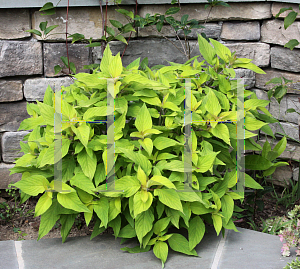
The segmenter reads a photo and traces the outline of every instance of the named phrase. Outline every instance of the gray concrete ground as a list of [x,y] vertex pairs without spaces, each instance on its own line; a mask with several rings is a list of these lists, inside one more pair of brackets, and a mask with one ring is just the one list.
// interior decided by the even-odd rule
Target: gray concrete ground
[[[133,241],[120,245],[120,239],[115,240],[112,235],[105,234],[97,237],[90,241],[88,237],[81,237],[69,238],[63,245],[60,239],[42,239],[38,242],[34,240],[18,241],[0,241],[0,269],[62,269],[66,268],[79,269],[91,269],[95,268],[108,269],[157,269],[161,268],[161,262],[154,255],[152,251],[143,253],[131,254],[119,249],[126,246],[133,247],[137,243]],[[188,268],[211,269],[281,269],[290,261],[295,258],[295,253],[292,248],[292,256],[286,258],[282,257],[280,252],[282,244],[277,236],[262,233],[240,228],[237,229],[242,233],[237,233],[231,230],[226,232],[224,239],[221,235],[217,236],[213,229],[208,229],[201,243],[195,248],[200,257],[196,257],[188,256],[169,250],[168,260],[165,265],[165,269],[181,269]]]

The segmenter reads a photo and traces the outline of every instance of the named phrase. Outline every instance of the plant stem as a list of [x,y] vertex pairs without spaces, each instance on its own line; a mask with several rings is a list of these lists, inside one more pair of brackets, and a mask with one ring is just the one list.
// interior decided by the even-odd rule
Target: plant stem
[[69,0],[68,1],[67,7],[66,22],[66,34],[65,32],[66,38],[66,48],[67,54],[68,64],[69,74],[71,74],[70,65],[69,55],[68,48],[68,42],[67,38],[68,32],[68,18],[69,4]]
[[[105,21],[104,23],[104,17],[102,5],[102,0],[99,1],[100,7],[101,16],[102,24],[102,38],[104,35],[104,27],[105,29],[104,25]],[[102,43],[101,46],[101,55],[103,58],[103,54],[105,47],[105,41],[103,40],[100,42]]]

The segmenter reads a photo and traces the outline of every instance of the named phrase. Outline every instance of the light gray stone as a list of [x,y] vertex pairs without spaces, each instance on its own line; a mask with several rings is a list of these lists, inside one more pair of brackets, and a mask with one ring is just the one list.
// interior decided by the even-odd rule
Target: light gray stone
[[294,181],[298,181],[299,179],[299,168],[300,167],[296,168],[293,170],[293,179]]
[[[139,57],[143,58],[148,57],[149,63],[149,67],[161,64],[168,64],[167,61],[179,63],[183,63],[187,61],[187,58],[181,53],[177,50],[178,49],[167,40],[159,39],[153,40],[149,39],[147,40],[132,40],[127,48],[122,60],[124,66],[126,66],[133,61]],[[110,45],[111,50],[114,55],[124,50],[125,44],[121,42],[113,41]],[[101,56],[101,51],[100,47],[97,47],[93,50],[94,62],[99,63]],[[191,57],[199,55],[199,49],[195,48],[191,56]],[[172,39],[172,41],[177,47],[182,49],[179,41]],[[190,41],[192,48],[196,43],[195,41]]]
[[[300,112],[300,100],[298,96],[288,95],[287,98],[287,109],[295,109],[299,114]],[[298,124],[300,116],[295,112],[291,113],[286,113],[285,118],[288,122],[292,122],[293,123]]]
[[[84,35],[86,39],[92,38],[95,40],[102,38],[102,22],[100,8],[92,7],[69,7],[68,22],[68,33],[71,34],[79,33]],[[50,33],[54,35],[49,35],[45,40],[60,41],[65,41],[65,34],[60,33],[65,33],[66,27],[66,8],[56,8],[56,14],[52,15],[41,15],[41,12],[37,11],[33,13],[32,20],[32,29],[39,29],[39,25],[41,22],[48,21],[48,26],[53,25],[59,25]],[[115,6],[108,6],[108,26],[113,27],[116,33],[118,33],[118,29],[112,26],[109,20],[118,20],[123,24],[127,24],[128,22],[124,16],[117,12]],[[128,11],[133,11],[133,8],[129,6],[120,6],[120,8],[130,10]],[[35,39],[36,38],[41,41],[41,37],[34,35]]]
[[291,80],[296,83],[292,83],[288,85],[288,93],[300,94],[300,85],[299,81],[297,84],[297,82],[299,79],[299,75],[293,73],[282,71],[271,69],[266,69],[264,70],[266,74],[255,74],[256,77],[255,82],[256,80],[255,86],[260,89],[269,90],[275,86],[275,84],[270,84],[266,85],[267,82],[276,77],[282,77],[282,76],[289,80]]
[[22,75],[28,75],[41,74],[43,73],[42,54],[42,47],[41,43],[37,42],[23,41],[0,41],[0,77]]
[[29,117],[29,116],[26,109],[26,102],[14,102],[10,103],[0,103],[0,132],[11,131],[11,132],[16,131],[17,131],[19,127],[21,122],[25,119]]
[[[295,22],[290,26],[286,29],[284,29],[284,22],[281,20],[272,20],[268,21],[264,21],[261,28],[261,41],[267,43],[275,44],[284,46],[289,40],[294,39],[300,40],[300,35],[299,31],[300,27],[300,22]],[[299,44],[296,48],[300,48]]]
[[293,172],[289,166],[284,166],[280,167],[277,167],[275,171],[271,176],[271,179],[267,179],[267,181],[271,182],[275,185],[281,186],[284,187],[288,187],[290,186],[290,182],[289,180],[293,178]]
[[14,183],[20,180],[21,180],[22,175],[21,173],[17,173],[12,175],[8,175],[10,174],[9,168],[10,169],[14,167],[14,164],[10,164],[0,163],[0,189],[6,189],[10,183]]
[[[207,23],[203,26],[205,26],[205,28],[199,29],[191,29],[192,32],[188,35],[188,38],[191,39],[198,39],[198,34],[204,33],[208,38],[218,39],[220,36],[221,32],[221,28],[222,28],[221,24],[215,23]],[[178,33],[180,38],[184,38],[184,35],[182,30],[179,30]]]
[[28,101],[37,101],[35,100],[41,101],[43,100],[45,92],[49,85],[52,89],[54,91],[61,88],[63,86],[67,87],[67,86],[71,85],[73,80],[69,77],[63,77],[59,78],[43,78],[27,79],[24,84],[24,91],[25,99]]
[[237,68],[239,69],[235,69],[236,74],[236,78],[243,78],[244,80],[244,84],[246,89],[248,89],[252,88],[255,84],[255,75],[253,71],[245,69],[241,69]]
[[269,111],[273,116],[275,118],[282,121],[286,121],[285,115],[287,108],[287,100],[286,96],[281,100],[280,105],[274,97],[271,98],[270,106]]
[[237,40],[254,41],[258,41],[260,38],[260,25],[258,21],[252,21],[250,22],[224,22],[222,26],[221,39],[226,40]]
[[23,153],[19,152],[21,148],[20,147],[20,143],[26,134],[30,133],[26,131],[21,131],[19,132],[5,132],[2,137],[1,143],[2,153],[2,160],[6,163],[12,163],[16,160],[14,159],[19,157],[23,156]]
[[[291,123],[282,122],[278,123],[273,123],[269,124],[270,127],[276,137],[282,137],[281,133],[282,134],[285,134],[297,141],[300,141],[299,138],[299,126]],[[261,131],[262,134],[266,134],[265,133]],[[288,138],[287,138],[288,140],[290,139]]]
[[270,46],[269,44],[261,43],[234,43],[232,44],[223,44],[226,46],[233,52],[236,51],[236,56],[239,58],[246,58],[253,59],[252,63],[253,62],[256,65],[260,67],[264,67],[269,65],[270,59]]
[[24,31],[30,29],[30,17],[29,10],[27,9],[0,9],[0,39],[4,39],[4,40],[25,38],[30,36],[30,33]]
[[[287,142],[286,148],[283,153],[279,156],[280,159],[293,160],[299,161],[300,157],[300,144],[296,143],[298,142],[294,142],[288,141],[290,142]],[[270,144],[272,149],[273,149],[280,140],[274,140],[273,138],[267,137],[267,139]],[[262,146],[263,146],[266,141],[266,139],[260,139],[260,140],[256,142]]]
[[173,38],[176,37],[176,34],[173,28],[169,25],[164,25],[159,33],[155,25],[154,26],[150,26],[142,28],[139,27],[138,30],[138,37],[159,37],[163,38],[164,36],[169,38]]
[[[299,11],[299,5],[297,4],[288,3],[278,2],[273,2],[272,5],[272,15],[275,17],[278,12],[279,12],[281,8],[287,8],[292,7],[294,11],[298,13]],[[289,11],[286,11],[279,16],[279,18],[284,18],[288,15],[291,10],[287,10]],[[298,15],[297,18],[298,20],[300,17],[300,15]]]
[[[63,71],[55,75],[54,66],[59,65],[64,66],[60,58],[62,56],[66,57],[67,55],[66,45],[63,43],[44,43],[44,68],[45,76],[49,77],[60,76],[68,73],[68,69],[64,67]],[[84,65],[87,65],[91,63],[90,60],[89,48],[85,48],[86,44],[70,44],[68,49],[70,62],[73,62],[75,65],[77,73],[80,72],[89,72],[89,70],[82,70]]]
[[274,68],[282,70],[296,72],[300,72],[300,50],[295,48],[292,52],[290,49],[281,47],[272,47],[271,50],[271,67]]
[[[196,19],[200,21],[204,21],[208,18],[209,21],[234,20],[249,20],[264,19],[271,18],[271,3],[244,3],[230,3],[230,7],[218,6],[214,7],[209,14],[209,8],[205,9],[205,4],[200,4],[182,5],[180,10],[177,14],[173,15],[175,19],[180,20],[183,14],[189,14],[189,19]],[[139,12],[140,16],[145,17],[148,12],[152,16],[157,13],[164,14],[168,8],[173,7],[170,5],[142,5]]]
[[0,102],[6,102],[19,101],[23,99],[22,85],[22,81],[20,80],[4,80],[0,79]]
[[[268,93],[264,91],[259,89],[257,89],[255,88],[250,90],[254,91],[258,99],[267,100],[269,101],[267,94]],[[270,105],[269,103],[266,107],[266,109],[270,110],[269,109]]]

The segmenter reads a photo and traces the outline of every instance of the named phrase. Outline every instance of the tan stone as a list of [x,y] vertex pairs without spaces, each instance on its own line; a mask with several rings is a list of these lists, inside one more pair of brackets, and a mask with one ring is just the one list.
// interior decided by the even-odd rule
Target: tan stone
[[299,72],[300,72],[300,49],[294,49],[292,52],[290,49],[277,46],[271,48],[271,54],[270,52],[271,58],[271,67],[274,68],[286,71]]
[[[102,22],[100,8],[92,7],[74,7],[69,9],[68,22],[68,33],[71,34],[79,33],[84,35],[87,40],[91,37],[95,40],[102,38]],[[40,12],[38,11],[35,12],[32,17],[32,29],[39,29],[39,24],[42,22],[48,21],[48,26],[53,25],[60,25],[52,31],[51,34],[56,34],[47,37],[46,40],[55,40],[60,41],[65,40],[66,22],[66,8],[57,8],[56,14],[48,16],[42,16]],[[116,7],[110,6],[108,9],[108,26],[112,27],[109,20],[116,20],[120,21],[123,25],[128,23],[124,16],[116,11],[115,12]],[[127,6],[120,6],[120,8],[134,11],[133,9]],[[38,36],[34,35],[34,37],[40,40],[41,38]],[[118,33],[118,29],[113,27],[115,30],[116,34]]]
[[270,84],[266,85],[267,82],[276,77],[280,77],[282,76],[289,80],[296,82],[289,85],[288,86],[288,93],[300,94],[300,82],[296,83],[299,79],[299,75],[293,73],[282,71],[270,69],[265,69],[266,74],[256,74],[256,82],[255,86],[260,89],[269,90],[275,86],[275,84]]
[[[212,21],[229,20],[247,20],[264,19],[271,18],[271,3],[230,3],[230,7],[218,6],[213,8],[209,16],[208,20]],[[175,19],[180,20],[181,16],[185,14],[189,14],[189,19],[195,19],[201,21],[205,21],[207,17],[209,12],[209,8],[206,9],[204,8],[205,4],[193,4],[189,5],[182,5],[181,11],[174,15],[172,15]],[[148,12],[152,16],[157,13],[164,14],[166,10],[173,6],[170,5],[143,5],[140,9],[139,16],[145,17]]]
[[15,166],[14,164],[10,164],[0,163],[0,189],[6,189],[10,183],[14,183],[20,180],[21,180],[22,174],[18,173],[11,175],[9,169],[13,168]]
[[20,80],[14,80],[10,81],[6,80],[0,80],[0,102],[6,102],[19,101],[23,99],[22,85],[22,81]]
[[248,41],[253,40],[259,40],[260,38],[260,25],[258,21],[253,21],[249,22],[224,22],[222,26],[221,39],[226,40],[244,40]]
[[[284,22],[281,20],[272,20],[270,21],[264,21],[262,26],[261,29],[261,41],[267,43],[276,44],[284,46],[289,40],[294,39],[300,40],[300,22],[296,22],[294,23],[289,27],[285,30],[284,27]],[[300,48],[299,44],[296,48]]]
[[267,181],[271,182],[275,185],[286,187],[288,187],[290,186],[290,182],[289,180],[293,178],[293,172],[289,166],[283,166],[281,167],[277,167],[275,171],[271,176],[271,179],[267,179]]
[[30,17],[29,10],[27,9],[0,9],[0,39],[16,39],[25,38],[30,36],[30,33],[24,31],[30,29]]
[[234,43],[232,44],[223,44],[226,46],[233,52],[236,51],[236,56],[239,58],[246,58],[253,59],[253,63],[257,65],[257,66],[264,67],[269,65],[270,57],[270,45],[263,43]]
[[[299,11],[299,6],[298,4],[286,3],[278,2],[274,2],[272,5],[272,15],[275,17],[278,12],[279,12],[281,8],[287,8],[292,7],[294,11],[298,13]],[[279,16],[279,18],[283,18],[287,16],[291,10],[287,10],[289,11],[286,11]],[[298,14],[297,19],[300,19],[300,15],[299,16]]]

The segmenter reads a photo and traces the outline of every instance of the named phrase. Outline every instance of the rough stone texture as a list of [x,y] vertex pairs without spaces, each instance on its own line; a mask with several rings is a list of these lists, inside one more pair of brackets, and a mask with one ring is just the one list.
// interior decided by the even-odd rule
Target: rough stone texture
[[[300,31],[299,33],[300,26],[300,22],[295,22],[285,30],[284,28],[284,24],[283,20],[272,20],[268,21],[264,21],[261,28],[261,42],[276,44],[284,46],[289,40],[294,39],[300,40]],[[299,44],[296,48],[300,48]]]
[[10,174],[9,168],[10,169],[14,167],[14,164],[10,164],[0,163],[0,189],[6,189],[10,183],[14,183],[20,180],[21,180],[22,175],[21,173],[17,173],[12,175],[8,175]]
[[[60,76],[64,74],[64,73],[68,73],[68,69],[66,68],[61,72],[56,75],[54,71],[54,66],[59,65],[63,66],[63,64],[60,58],[62,56],[66,57],[67,53],[66,52],[66,45],[62,43],[45,43],[44,46],[44,70],[45,76],[49,77]],[[68,48],[70,61],[75,64],[77,72],[89,72],[89,70],[82,70],[84,65],[90,64],[90,59],[89,48],[85,48],[86,44],[69,44],[69,50]]]
[[[183,63],[187,61],[186,57],[178,51],[176,47],[172,45],[169,41],[160,39],[154,40],[134,40],[130,42],[130,46],[128,46],[123,58],[123,65],[127,65],[139,57],[143,58],[148,57],[150,67],[161,64],[168,64],[167,61],[170,61],[178,63]],[[121,42],[117,42],[113,41],[115,42],[111,42],[110,47],[113,54],[114,55],[124,50],[125,44]],[[94,60],[97,63],[101,57],[100,50],[99,46],[93,50]],[[192,54],[191,57],[199,55],[199,50],[195,49]],[[172,40],[179,49],[180,47],[180,42],[177,40]],[[194,46],[195,41],[191,41],[191,46]]]
[[[271,4],[267,3],[230,3],[230,7],[217,6],[213,8],[209,16],[209,20],[217,21],[226,20],[247,20],[264,19],[271,18]],[[180,20],[181,16],[185,14],[189,14],[189,19],[196,19],[202,21],[206,20],[209,12],[209,8],[205,9],[203,4],[191,4],[189,5],[182,5],[181,11],[174,15],[174,19]],[[156,13],[164,14],[171,5],[142,5],[139,13],[143,18],[148,13],[153,16]]]
[[37,101],[35,100],[41,101],[43,100],[45,92],[49,85],[52,89],[54,91],[62,87],[63,86],[67,87],[68,86],[72,83],[72,79],[68,77],[63,77],[61,78],[43,78],[27,79],[24,84],[24,95],[26,100],[29,101]]
[[[279,158],[282,159],[294,160],[299,161],[300,157],[300,146],[298,143],[294,142],[288,142],[286,148]],[[275,146],[279,141],[279,140],[274,141],[273,139],[269,138],[268,137],[268,141],[273,149]],[[262,139],[256,142],[262,146],[267,141],[264,139]]]
[[271,98],[270,106],[269,111],[274,117],[275,118],[282,121],[286,121],[286,117],[285,119],[286,114],[285,113],[287,109],[287,100],[286,96],[281,100],[280,105],[274,97]]
[[297,169],[296,167],[293,171],[293,180],[298,181],[299,179],[299,166]]
[[[164,37],[162,36],[171,37],[176,37],[176,33],[172,27],[168,25],[164,25],[162,28],[161,32],[157,31],[155,26],[152,26],[138,29],[138,37]],[[203,33],[201,32],[205,33],[208,38],[212,38],[216,39],[219,38],[221,31],[221,25],[217,23],[206,23],[205,28],[199,29],[191,29],[192,32],[188,35],[189,40],[190,39],[196,39],[198,38],[198,34]],[[179,29],[178,34],[179,38],[184,38],[183,31]]]
[[0,39],[16,39],[25,38],[30,36],[30,33],[24,31],[31,29],[30,26],[30,17],[29,10],[27,9],[0,9]]
[[0,103],[0,132],[11,131],[11,132],[16,131],[17,131],[19,127],[21,122],[25,119],[29,117],[29,116],[26,109],[26,102],[15,102],[11,103]]
[[20,80],[10,80],[12,81],[4,80],[0,79],[0,102],[7,102],[18,101],[23,99],[22,85],[22,81]]
[[0,41],[0,77],[22,75],[28,75],[41,74],[43,73],[42,52],[42,47],[41,43],[37,42],[23,41]]
[[[272,5],[272,14],[275,18],[275,15],[279,12],[281,8],[287,8],[292,7],[294,11],[298,13],[299,11],[299,6],[298,4],[286,3],[277,2],[273,2]],[[279,16],[279,18],[283,18],[287,16],[291,10],[287,10],[289,11],[286,11]],[[297,18],[298,20],[300,17],[300,15],[298,15]]]
[[2,154],[2,160],[6,163],[12,163],[16,160],[14,159],[20,157],[24,154],[19,152],[21,148],[20,147],[20,143],[26,134],[30,133],[26,131],[22,131],[20,132],[7,132],[3,134],[1,142]]
[[[71,34],[79,33],[84,35],[87,40],[91,37],[95,40],[102,38],[102,22],[100,8],[92,7],[73,7],[69,9],[68,22],[68,33]],[[42,16],[41,12],[37,11],[33,14],[32,19],[32,29],[39,29],[39,25],[41,22],[48,21],[48,26],[53,25],[60,25],[52,31],[51,34],[56,34],[47,37],[46,40],[56,40],[61,41],[65,40],[65,34],[57,34],[60,33],[64,33],[66,28],[66,8],[56,8],[56,14],[49,16]],[[116,7],[110,6],[108,9],[108,26],[112,27],[109,20],[118,20],[123,24],[127,24],[128,22],[125,17],[116,11],[115,12]],[[126,6],[120,6],[120,8],[129,10],[133,11],[133,8]],[[35,39],[36,38],[40,40],[41,38],[35,35]],[[118,33],[118,31],[115,27],[115,32]],[[134,32],[132,36],[134,36]]]
[[284,166],[282,167],[277,167],[275,171],[271,176],[271,179],[267,179],[267,181],[273,182],[274,185],[283,186],[283,187],[290,186],[290,182],[289,180],[293,178],[293,172],[289,166]]
[[[287,109],[293,108],[294,109],[299,113],[300,113],[300,101],[298,96],[287,95]],[[288,122],[290,122],[298,124],[299,120],[300,120],[300,116],[295,112],[291,113],[286,113],[285,118]]]
[[[276,137],[281,137],[283,136],[278,133],[280,133],[284,134],[285,133],[290,137],[295,140],[300,141],[299,138],[299,126],[291,123],[281,122],[280,123],[282,128],[280,127],[279,123],[275,123],[269,124],[269,125],[273,132]],[[265,133],[261,131],[262,134],[266,134]],[[283,130],[281,129],[283,128]]]
[[248,89],[252,88],[255,84],[255,75],[253,71],[245,69],[235,69],[236,74],[236,78],[243,78],[244,80],[244,85],[246,85],[245,88]]
[[252,40],[258,41],[260,38],[260,24],[257,20],[252,22],[224,22],[222,26],[221,39],[226,40],[237,40],[254,41]]
[[[292,73],[276,70],[268,69],[264,70],[266,74],[255,74],[256,78],[255,86],[262,89],[267,90],[269,90],[275,86],[276,85],[272,84],[265,85],[266,83],[267,82],[273,78],[278,77],[285,77],[285,78],[296,82],[297,81],[299,80],[299,75]],[[288,86],[288,93],[300,94],[300,83],[298,82],[299,83],[294,83]]]
[[298,72],[300,72],[300,50],[295,48],[292,52],[291,50],[287,48],[277,47],[272,47],[271,50],[271,67],[287,71]]
[[270,57],[270,45],[263,43],[235,43],[233,44],[225,44],[231,51],[232,52],[236,51],[236,56],[239,58],[246,58],[253,59],[253,63],[257,65],[257,66],[264,67],[269,65]]

